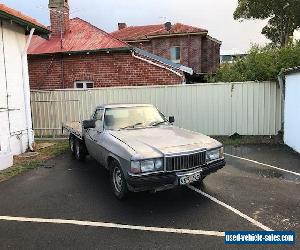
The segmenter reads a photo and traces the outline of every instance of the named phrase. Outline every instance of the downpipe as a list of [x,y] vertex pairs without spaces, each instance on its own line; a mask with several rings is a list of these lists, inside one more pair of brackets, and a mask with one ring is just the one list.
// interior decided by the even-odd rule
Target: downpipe
[[27,52],[30,44],[35,30],[33,27],[30,31],[30,33],[25,46],[24,50],[22,54],[22,67],[23,85],[24,101],[25,111],[26,123],[26,127],[28,138],[28,147],[30,151],[34,151],[33,145],[34,141],[34,138],[32,128],[32,121],[30,103],[30,91],[29,80],[28,71]]

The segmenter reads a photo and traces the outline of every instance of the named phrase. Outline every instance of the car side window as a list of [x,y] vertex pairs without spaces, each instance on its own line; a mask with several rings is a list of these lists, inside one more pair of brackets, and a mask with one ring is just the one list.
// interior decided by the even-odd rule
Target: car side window
[[95,122],[96,126],[96,129],[99,130],[101,128],[103,128],[103,119],[104,109],[97,109],[94,114],[93,119],[97,121]]
[[100,109],[96,110],[94,114],[93,119],[97,121],[98,120],[102,121],[103,117],[104,110],[103,109]]

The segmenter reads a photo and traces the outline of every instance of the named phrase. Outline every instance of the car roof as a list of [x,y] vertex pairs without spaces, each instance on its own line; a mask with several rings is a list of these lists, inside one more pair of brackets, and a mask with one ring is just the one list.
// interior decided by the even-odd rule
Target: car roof
[[123,103],[120,103],[116,104],[104,104],[97,106],[97,110],[99,108],[119,108],[136,107],[153,107],[153,105],[151,104],[135,104]]

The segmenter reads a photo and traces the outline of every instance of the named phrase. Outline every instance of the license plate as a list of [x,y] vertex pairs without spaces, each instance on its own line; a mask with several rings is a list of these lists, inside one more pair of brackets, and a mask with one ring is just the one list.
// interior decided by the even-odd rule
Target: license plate
[[192,175],[184,176],[179,179],[180,185],[186,185],[190,183],[196,182],[196,181],[200,180],[201,176],[201,173],[199,172],[197,173],[196,173]]

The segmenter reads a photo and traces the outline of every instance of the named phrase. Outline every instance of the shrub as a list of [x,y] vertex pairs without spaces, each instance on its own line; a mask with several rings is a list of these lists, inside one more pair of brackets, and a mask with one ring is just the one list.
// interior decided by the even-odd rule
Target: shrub
[[254,46],[250,50],[248,55],[232,64],[225,64],[221,65],[215,77],[209,79],[209,81],[214,82],[218,81],[227,82],[252,81],[276,81],[279,73],[284,69],[293,67],[300,66],[300,42],[297,43],[288,45],[289,46],[283,48],[279,48],[268,46],[264,47]]

